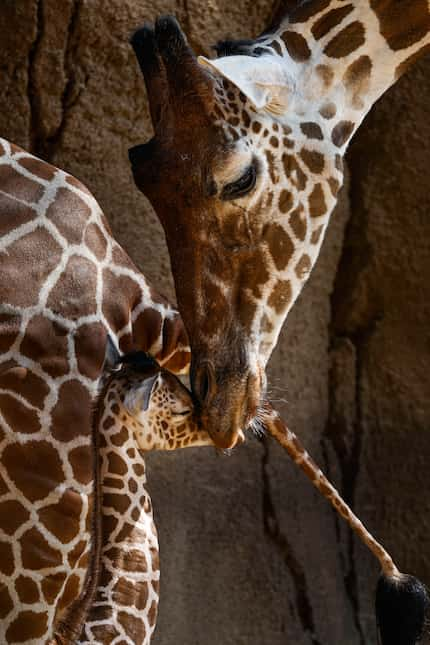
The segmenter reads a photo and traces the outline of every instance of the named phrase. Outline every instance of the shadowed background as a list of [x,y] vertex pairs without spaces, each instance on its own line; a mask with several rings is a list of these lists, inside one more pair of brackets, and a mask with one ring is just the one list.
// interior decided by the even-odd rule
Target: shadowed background
[[[430,264],[430,117],[430,59],[423,60],[380,100],[359,131],[347,155],[348,177],[316,267],[288,321],[270,365],[271,396],[274,402],[368,527],[388,547],[401,569],[416,574],[430,585]],[[149,480],[160,536],[162,567],[162,593],[159,623],[153,645],[376,645],[372,594],[378,573],[377,564],[345,528],[277,445],[252,439],[230,457],[218,457],[208,448],[150,456]],[[116,236],[157,289],[175,300],[163,233],[146,200],[133,185],[126,150],[150,137],[151,127],[143,82],[127,39],[132,29],[162,13],[175,13],[197,52],[209,54],[209,45],[221,38],[254,36],[269,23],[277,3],[266,0],[147,0],[3,0],[0,6],[0,134],[76,176],[92,190],[109,219]]]

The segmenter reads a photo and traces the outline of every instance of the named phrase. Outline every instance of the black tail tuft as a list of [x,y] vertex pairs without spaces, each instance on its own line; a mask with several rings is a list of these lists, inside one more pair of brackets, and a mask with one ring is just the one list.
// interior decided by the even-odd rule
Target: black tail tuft
[[382,645],[417,645],[422,637],[424,631],[426,612],[429,606],[429,597],[425,586],[417,579],[412,576],[402,574],[397,577],[389,577],[382,575],[378,582],[376,594],[376,616]]

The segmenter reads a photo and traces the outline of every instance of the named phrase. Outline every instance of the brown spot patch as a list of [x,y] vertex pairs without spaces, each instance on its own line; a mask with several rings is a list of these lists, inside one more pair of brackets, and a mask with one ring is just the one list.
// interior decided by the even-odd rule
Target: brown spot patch
[[298,190],[303,190],[306,186],[307,181],[307,177],[301,168],[294,156],[284,153],[282,157],[282,161],[284,168],[285,175]]
[[91,430],[92,414],[91,416],[92,404],[88,390],[78,381],[74,379],[62,384],[59,391],[59,398],[52,412],[52,435],[60,441],[67,442],[72,440],[79,436],[90,436]]
[[292,299],[292,290],[290,281],[281,281],[281,280],[276,283],[270,296],[268,302],[269,306],[275,309],[276,313],[281,314],[287,308],[290,303]]
[[25,336],[22,341],[20,349],[21,353],[38,363],[47,373],[53,377],[63,376],[68,373],[69,369],[67,338],[67,330],[60,325],[47,319],[43,315],[32,317],[27,327]]
[[92,448],[89,446],[81,446],[76,448],[75,448],[69,452],[68,458],[73,471],[73,475],[78,482],[86,485],[93,479],[93,469]]
[[320,225],[317,229],[313,231],[311,238],[311,243],[314,244],[318,244],[319,240],[320,242],[321,235],[324,229],[324,225]]
[[47,384],[39,377],[29,370],[28,369],[25,378],[20,378],[19,374],[12,370],[9,370],[4,373],[0,373],[0,388],[10,390],[20,394],[23,397],[31,404],[41,409],[43,406],[44,401],[50,390]]
[[[79,559],[87,546],[87,541],[81,540],[75,545],[68,555],[68,560],[70,567],[74,568],[76,563]],[[105,520],[103,518],[103,523]],[[115,522],[116,524],[116,519]]]
[[289,221],[291,227],[294,233],[299,240],[303,241],[306,237],[307,225],[306,217],[304,214],[304,209],[302,204],[298,204],[300,205],[290,214]]
[[96,287],[97,289],[97,270],[95,264],[85,258],[76,256],[71,256],[64,271],[51,291],[46,305],[54,312],[61,313],[64,317],[74,320],[87,315],[95,314],[97,310]]
[[71,185],[78,189],[84,193],[92,197],[91,193],[85,185],[80,181],[73,176],[68,174],[66,176],[66,182]]
[[87,205],[77,194],[66,188],[60,188],[57,192],[55,200],[48,208],[46,215],[56,227],[62,236],[71,244],[81,244],[86,224],[91,214],[91,210]]
[[118,490],[120,490],[124,488],[124,482],[120,479],[105,476],[103,479],[103,486],[109,488],[114,488]]
[[379,20],[380,33],[386,40],[390,48],[395,51],[407,48],[423,39],[430,32],[430,14],[427,0],[403,0],[397,3],[387,3],[386,0],[370,0],[370,5]]
[[81,374],[93,380],[97,379],[100,375],[102,371],[105,357],[106,339],[106,331],[102,323],[96,323],[82,324],[74,334],[75,349],[77,360],[78,368]]
[[310,139],[314,139],[323,140],[323,134],[320,126],[313,122],[306,122],[300,124],[301,130],[306,137]]
[[57,172],[57,168],[41,160],[34,157],[22,157],[18,160],[18,164],[34,175],[42,179],[47,181],[51,181]]
[[331,137],[334,144],[338,147],[342,147],[347,142],[349,138],[352,134],[354,129],[354,124],[350,121],[341,121],[333,128]]
[[115,541],[118,543],[122,544],[129,539],[132,534],[133,534],[135,527],[131,524],[127,522],[125,522],[122,527],[117,536]]
[[240,322],[243,326],[245,330],[251,329],[255,316],[257,308],[255,301],[246,293],[242,293],[238,309],[238,314]]
[[319,182],[315,186],[312,192],[309,197],[309,210],[311,217],[315,218],[326,214],[327,210],[324,193],[322,186]]
[[45,189],[41,184],[26,177],[20,173],[11,166],[7,165],[0,165],[0,183],[3,192],[8,194],[15,198],[31,203],[36,203],[42,198]]
[[324,155],[316,150],[309,150],[303,147],[300,152],[300,156],[303,161],[312,173],[320,174],[324,171],[325,162]]
[[328,89],[331,85],[334,79],[334,72],[332,68],[327,65],[320,64],[316,66],[315,70],[318,75],[322,80],[325,88]]
[[0,394],[0,410],[2,415],[11,428],[24,433],[34,433],[39,431],[41,427],[37,411],[27,408],[25,405],[15,398],[7,394]]
[[270,138],[269,142],[272,147],[277,148],[279,147],[279,140],[276,136],[272,135]]
[[306,3],[302,3],[295,9],[291,11],[289,15],[289,19],[291,23],[297,23],[306,22],[313,16],[321,12],[330,5],[331,0],[315,0],[312,2]]
[[157,602],[153,601],[149,610],[148,615],[148,619],[151,626],[151,627],[155,625],[157,616],[158,607]]
[[313,35],[316,40],[319,40],[329,33],[334,27],[338,26],[341,22],[354,8],[352,4],[347,4],[345,6],[330,10],[321,16],[313,25],[311,30]]
[[7,352],[15,341],[19,333],[20,329],[21,318],[20,315],[2,313],[0,316],[0,352],[4,353]]
[[288,213],[291,209],[293,205],[293,196],[291,192],[285,189],[283,189],[280,194],[278,203],[280,212],[284,213]]
[[111,435],[110,439],[113,444],[117,446],[122,446],[126,441],[129,435],[129,433],[126,427],[122,426],[121,430],[117,433],[113,435]]
[[331,40],[329,42],[324,49],[324,53],[329,57],[336,58],[344,58],[364,44],[365,40],[365,30],[363,24],[357,20],[348,25],[342,30]]
[[260,329],[262,333],[270,333],[272,332],[274,327],[272,322],[269,317],[265,314],[264,314],[261,320]]
[[15,588],[19,598],[21,602],[28,603],[34,603],[38,601],[40,596],[37,584],[29,577],[21,575],[15,580]]
[[253,120],[252,124],[252,128],[253,132],[257,134],[260,133],[261,129],[262,129],[262,125],[259,121],[255,120]]
[[288,53],[292,59],[298,62],[302,62],[308,60],[311,55],[311,51],[304,37],[300,34],[296,32],[292,31],[285,31],[281,36],[286,48]]
[[10,625],[6,631],[6,639],[8,643],[22,643],[27,641],[44,637],[46,633],[48,622],[48,616],[47,612],[36,612],[28,610],[20,612]]
[[13,573],[15,565],[14,564],[14,557],[11,545],[8,543],[0,541],[0,571],[7,576],[9,576]]
[[8,535],[13,535],[17,529],[27,521],[30,515],[30,513],[18,501],[12,500],[1,502],[0,505],[0,525],[2,530]]
[[273,40],[268,46],[275,50],[276,53],[280,56],[282,56],[282,50],[280,45],[278,41],[277,40]]
[[319,110],[319,112],[323,118],[329,120],[335,116],[337,110],[335,104],[331,102],[327,102],[329,103],[324,103]]
[[134,307],[140,295],[140,288],[136,281],[126,276],[118,276],[108,269],[103,270],[103,301],[102,310],[113,330],[116,332],[122,329],[129,321],[129,313]]
[[310,257],[305,253],[300,259],[297,264],[295,268],[295,272],[298,278],[302,280],[308,275],[311,269],[311,262]]
[[79,533],[79,522],[82,509],[82,502],[80,494],[70,489],[63,494],[58,503],[49,505],[39,511],[39,517],[42,524],[56,537],[63,543],[68,543]]
[[343,81],[349,94],[352,107],[360,110],[364,105],[362,98],[369,90],[372,65],[371,59],[367,56],[361,56],[348,67],[343,76]]
[[101,261],[105,258],[107,247],[107,242],[105,237],[102,231],[96,223],[92,223],[86,228],[84,236],[84,241],[89,250],[95,255],[97,259]]
[[332,177],[328,178],[328,183],[333,196],[336,197],[338,192],[340,188],[340,182],[336,179]]
[[343,172],[343,159],[341,155],[340,154],[336,154],[335,157],[335,167],[341,172]]
[[4,583],[0,583],[0,619],[4,619],[10,612],[13,608],[14,604],[7,588]]
[[275,223],[266,226],[263,234],[263,238],[267,244],[275,265],[278,270],[282,270],[286,267],[290,260],[294,251],[294,245],[289,236],[281,225]]
[[57,609],[61,611],[63,609],[69,606],[73,601],[79,597],[81,589],[81,584],[80,580],[78,576],[74,574],[69,577],[66,583],[65,588],[59,600],[57,605]]
[[395,71],[395,76],[396,80],[402,75],[421,58],[426,55],[430,52],[430,44],[427,44],[416,52],[410,56],[400,64],[398,66]]
[[0,288],[0,298],[1,302],[23,307],[32,306],[38,303],[40,289],[48,276],[59,263],[61,256],[61,248],[50,234],[44,229],[38,227],[35,231],[23,236],[8,246],[6,251],[0,253],[0,270],[2,277]]
[[272,183],[274,184],[278,183],[279,179],[279,178],[276,166],[275,158],[273,154],[270,150],[266,150],[265,153],[268,164],[269,173]]
[[24,568],[35,570],[59,566],[62,562],[62,557],[61,552],[52,548],[45,539],[38,529],[34,527],[23,534],[20,539],[22,561]]
[[241,266],[241,277],[240,284],[243,289],[250,289],[257,299],[261,296],[261,287],[268,281],[270,276],[265,255],[262,251],[258,251],[249,258],[250,259],[244,261]]
[[[42,499],[55,489],[58,484],[65,480],[61,462],[57,451],[46,441],[30,441],[24,444],[10,444],[6,446],[3,453],[2,462],[7,471],[9,476],[26,498],[33,502]],[[39,477],[40,464],[43,464],[43,477]]]
[[36,211],[32,208],[23,204],[4,194],[0,194],[0,210],[1,214],[0,221],[0,237],[2,237],[14,229],[15,231],[21,226],[29,222],[37,217]]
[[112,508],[117,511],[121,513],[125,513],[128,509],[130,505],[131,501],[127,495],[114,493],[108,493],[103,496],[103,505],[109,508]]
[[59,572],[54,574],[50,575],[44,577],[42,581],[42,592],[44,597],[46,601],[50,604],[54,601],[60,592],[66,578],[66,572]]
[[141,619],[136,617],[132,614],[122,611],[118,611],[118,621],[122,626],[125,632],[132,642],[141,643],[145,640],[146,635],[146,631],[144,623]]
[[138,464],[133,464],[133,469],[136,475],[139,477],[143,476],[145,473],[145,469],[143,465],[144,464],[136,463]]

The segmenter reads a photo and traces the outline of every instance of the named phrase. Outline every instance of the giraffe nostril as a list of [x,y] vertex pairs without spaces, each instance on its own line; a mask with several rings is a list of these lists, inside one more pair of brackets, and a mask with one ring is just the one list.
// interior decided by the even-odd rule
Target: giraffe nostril
[[215,395],[216,387],[215,373],[213,367],[209,362],[205,361],[196,368],[193,381],[193,391],[198,401],[202,405],[208,405]]

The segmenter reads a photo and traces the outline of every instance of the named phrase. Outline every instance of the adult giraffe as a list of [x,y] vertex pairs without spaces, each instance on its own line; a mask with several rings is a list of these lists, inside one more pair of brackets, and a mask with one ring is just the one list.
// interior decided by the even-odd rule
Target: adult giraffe
[[153,292],[121,247],[116,243],[95,199],[77,179],[1,139],[0,149],[0,642],[47,642],[58,636],[61,642],[74,642],[79,635],[81,623],[96,583],[94,566],[97,543],[94,527],[95,450],[92,432],[92,410],[103,366],[107,332],[123,350],[144,349],[176,371],[187,366],[189,359],[186,336],[177,312]]
[[145,78],[156,136],[148,143],[129,150],[136,183],[151,200],[165,229],[180,308],[190,337],[193,358],[191,374],[194,393],[201,406],[201,418],[219,446],[234,446],[239,431],[254,418],[265,385],[264,371],[284,321],[305,282],[318,255],[330,215],[343,179],[342,159],[350,139],[373,104],[415,60],[430,48],[429,0],[350,0],[303,0],[294,10],[279,12],[279,24],[256,40],[219,43],[217,60],[196,59],[173,18],[158,19],[154,30],[145,26],[131,39]]

